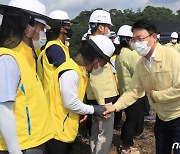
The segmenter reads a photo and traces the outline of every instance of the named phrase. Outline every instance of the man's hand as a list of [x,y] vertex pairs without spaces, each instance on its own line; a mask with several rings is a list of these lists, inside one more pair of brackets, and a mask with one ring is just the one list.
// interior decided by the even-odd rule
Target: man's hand
[[151,90],[149,93],[149,95],[153,103],[155,103],[155,101],[153,97],[153,92],[156,90]]
[[106,116],[107,116],[111,113],[116,111],[115,106],[113,105],[105,105],[106,109],[107,110],[103,113],[105,117]]
[[80,123],[81,123],[87,120],[88,115],[82,115],[80,118]]
[[105,106],[97,105],[91,105],[94,107],[94,111],[93,115],[100,117],[102,117],[103,119],[104,115],[103,113],[106,111],[106,107]]

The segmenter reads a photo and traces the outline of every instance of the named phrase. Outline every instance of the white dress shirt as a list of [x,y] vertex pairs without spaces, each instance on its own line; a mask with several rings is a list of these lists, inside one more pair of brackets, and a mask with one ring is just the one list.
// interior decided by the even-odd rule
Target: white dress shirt
[[154,61],[155,54],[156,52],[156,47],[153,53],[149,59],[149,61],[145,56],[144,58],[146,62],[147,67],[150,72],[152,72],[152,64]]

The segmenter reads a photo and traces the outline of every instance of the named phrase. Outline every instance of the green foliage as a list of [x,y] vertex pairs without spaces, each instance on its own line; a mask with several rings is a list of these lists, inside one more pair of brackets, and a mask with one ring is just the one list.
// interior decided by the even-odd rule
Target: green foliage
[[[176,21],[180,21],[180,9],[176,11],[176,14],[173,13],[170,9],[162,7],[159,7],[147,6],[142,12],[140,8],[135,12],[133,12],[132,9],[121,10],[113,9],[109,10],[109,11],[111,15],[113,25],[110,29],[116,32],[118,31],[119,27],[125,24],[131,25],[136,21],[140,19],[157,20]],[[77,22],[77,23],[72,26],[73,32],[73,36],[71,39],[70,45],[70,49],[72,53],[76,53],[80,47],[81,43],[81,39],[84,33],[85,34],[88,30],[88,24],[89,18],[91,14],[95,9],[94,9],[90,11],[83,11],[73,20]],[[102,8],[98,8],[96,9],[100,9]]]
[[176,17],[170,9],[162,7],[158,7],[148,6],[143,10],[142,15],[142,17],[149,20],[154,20],[152,19],[159,20],[175,20]]

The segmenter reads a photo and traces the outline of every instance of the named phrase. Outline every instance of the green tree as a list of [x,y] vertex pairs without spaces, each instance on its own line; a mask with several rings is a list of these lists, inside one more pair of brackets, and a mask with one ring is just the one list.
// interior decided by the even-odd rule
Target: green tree
[[173,14],[172,10],[168,9],[170,8],[158,7],[148,6],[143,10],[142,15],[142,17],[149,20],[175,20],[176,17],[175,14]]

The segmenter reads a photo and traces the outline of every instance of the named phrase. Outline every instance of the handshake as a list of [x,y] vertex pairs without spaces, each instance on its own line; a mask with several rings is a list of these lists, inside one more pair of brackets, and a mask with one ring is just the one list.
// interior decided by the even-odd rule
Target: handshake
[[94,109],[94,111],[93,115],[104,118],[106,118],[106,119],[110,117],[110,113],[114,112],[115,111],[117,110],[115,109],[114,105],[103,105],[105,106],[97,105],[93,105]]

